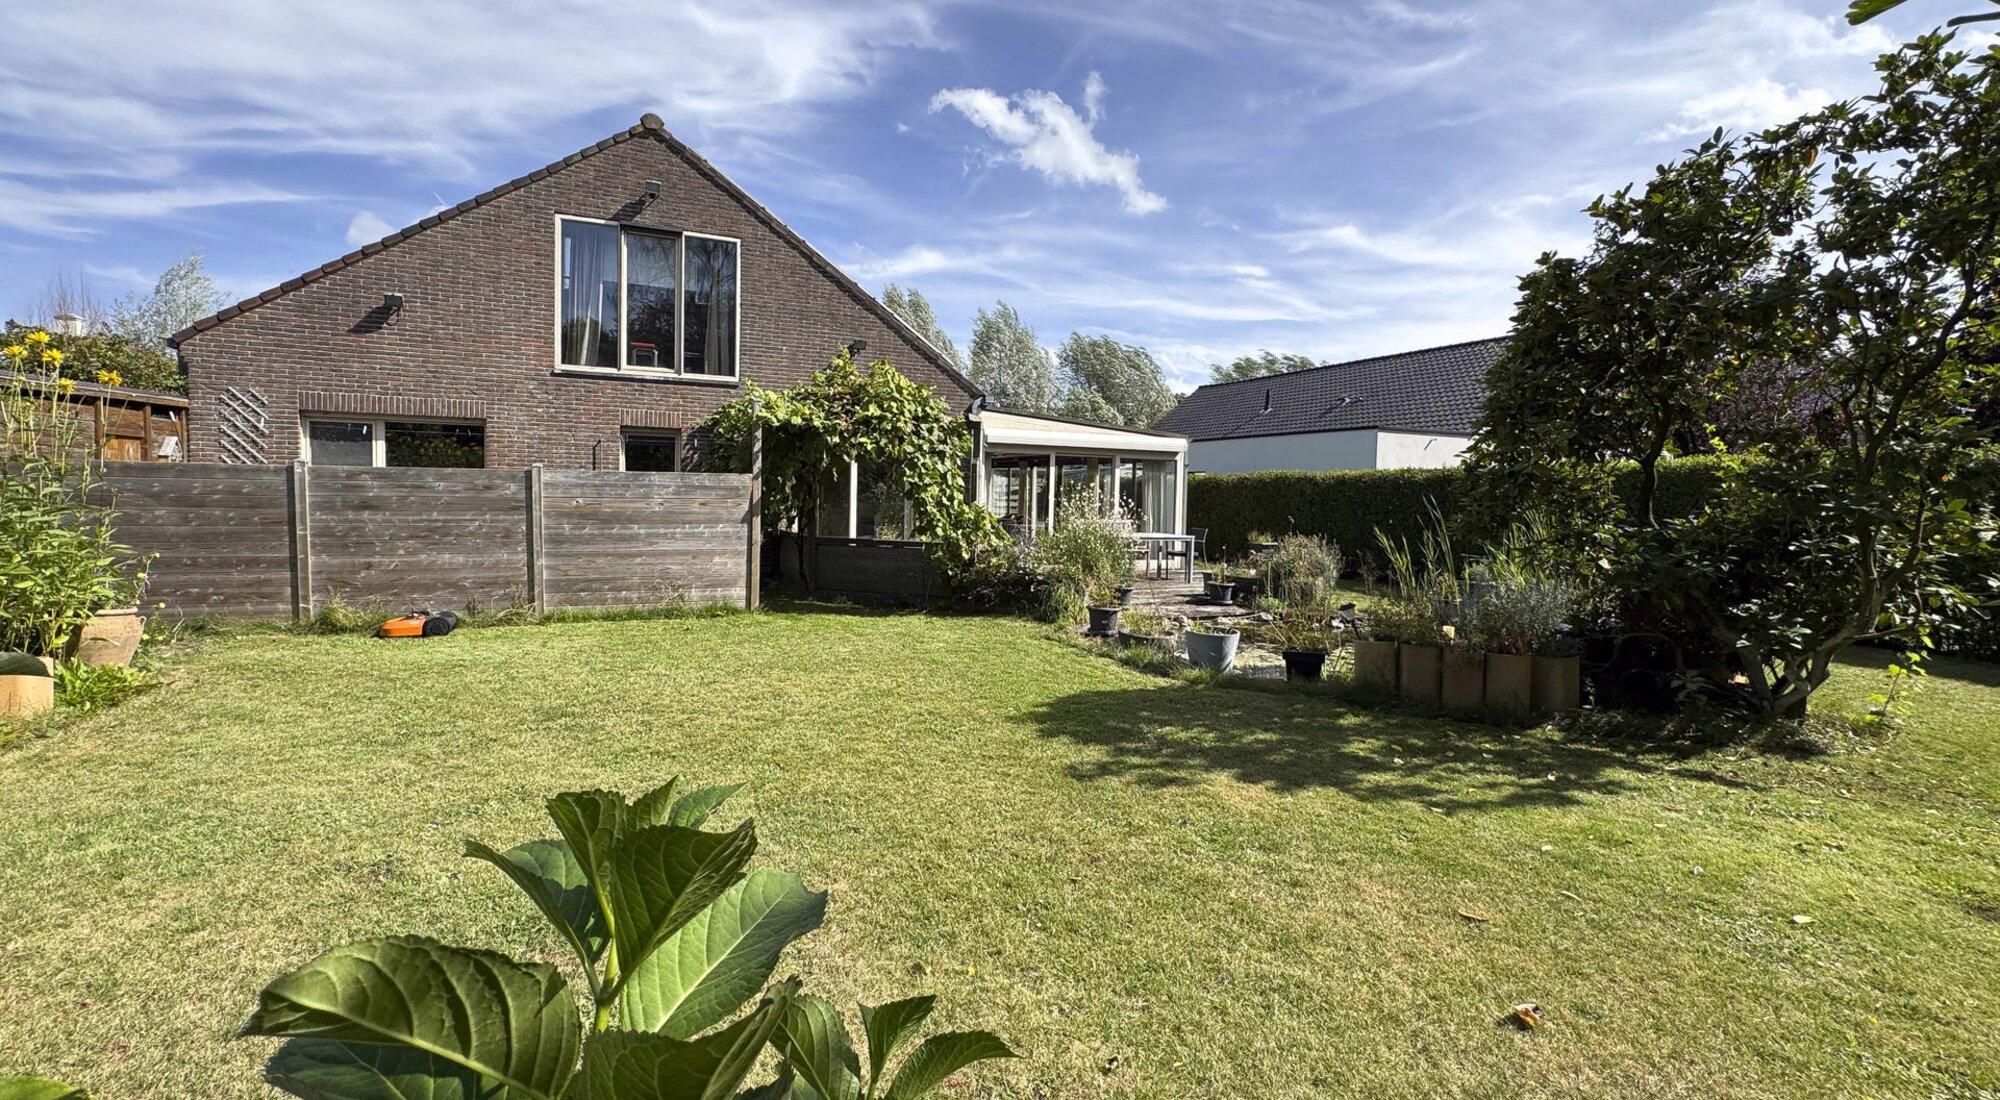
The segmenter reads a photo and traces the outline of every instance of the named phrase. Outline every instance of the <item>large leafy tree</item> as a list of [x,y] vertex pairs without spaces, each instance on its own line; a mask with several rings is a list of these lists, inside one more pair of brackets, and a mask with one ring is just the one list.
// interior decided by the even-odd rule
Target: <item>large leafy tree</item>
[[917,288],[904,288],[892,283],[883,287],[882,302],[893,312],[946,356],[961,373],[967,371],[968,365],[962,353],[940,323],[931,304]]
[[1211,381],[1220,383],[1267,376],[1314,368],[1319,365],[1312,357],[1298,354],[1274,352],[1268,349],[1260,349],[1257,353],[1241,355],[1227,364],[1210,364]]
[[1072,333],[1056,352],[1060,381],[1065,390],[1060,410],[1067,415],[1119,425],[1147,427],[1173,408],[1176,400],[1157,361],[1144,348],[1121,343],[1110,337]]
[[[2000,60],[1952,51],[1948,37],[1932,35],[1881,60],[1882,91],[1860,102],[1837,105],[1749,140],[1712,139],[1682,162],[1662,167],[1644,194],[1621,193],[1592,205],[1596,246],[1581,260],[1547,255],[1523,281],[1511,344],[1489,377],[1490,398],[1470,462],[1490,511],[1532,506],[1567,520],[1554,528],[1574,559],[1600,562],[1626,627],[1667,637],[1693,681],[1764,716],[1799,716],[1838,653],[1860,638],[1894,638],[1921,649],[1936,621],[1967,596],[1946,581],[1953,561],[1990,533],[1953,484],[1989,435],[1970,414],[1996,383],[1996,294],[2000,294]],[[1652,471],[1678,453],[1727,447],[1745,455],[1706,505],[1689,517],[1661,518],[1652,507]],[[1614,458],[1638,463],[1643,489],[1627,504],[1610,491]],[[1737,416],[1725,441],[1716,420],[1748,394],[1775,411],[1760,423]]]
[[166,338],[221,308],[225,298],[203,268],[203,256],[198,251],[191,252],[163,271],[150,292],[130,294],[112,307],[108,321],[110,329],[139,348],[158,349]]
[[971,343],[969,376],[997,405],[1010,410],[1029,413],[1046,413],[1056,410],[1061,397],[1051,360],[1032,329],[1023,322],[1015,309],[1003,301],[990,310],[980,309],[976,316]]

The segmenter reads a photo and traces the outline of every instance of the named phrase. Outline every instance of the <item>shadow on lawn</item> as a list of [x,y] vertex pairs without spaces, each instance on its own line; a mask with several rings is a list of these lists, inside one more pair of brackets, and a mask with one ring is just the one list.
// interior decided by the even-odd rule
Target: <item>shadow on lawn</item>
[[1754,784],[1693,762],[1693,750],[1629,750],[1563,741],[1549,731],[1518,731],[1396,713],[1356,709],[1319,693],[1281,693],[1175,684],[1151,689],[1085,692],[1054,699],[1027,714],[1043,736],[1068,740],[1096,751],[1094,759],[1071,766],[1071,774],[1082,781],[1116,779],[1163,787],[1198,784],[1218,775],[1280,791],[1332,788],[1366,801],[1407,801],[1453,812],[1570,805],[1589,797],[1618,794],[1669,771],[1675,778],[1747,788]]

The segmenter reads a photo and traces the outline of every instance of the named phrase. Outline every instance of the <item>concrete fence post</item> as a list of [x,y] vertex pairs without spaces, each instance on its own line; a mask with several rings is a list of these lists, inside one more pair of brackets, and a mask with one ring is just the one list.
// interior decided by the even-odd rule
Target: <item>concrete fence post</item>
[[545,467],[541,462],[529,466],[526,477],[526,534],[528,602],[536,615],[545,613],[547,607],[546,560],[544,548],[544,523]]
[[293,461],[290,472],[291,538],[293,557],[292,567],[293,613],[294,621],[303,621],[313,616],[310,514],[310,466],[305,459]]
[[746,521],[747,535],[746,588],[745,606],[750,609],[759,608],[761,597],[761,524],[763,457],[763,442],[761,424],[755,422],[755,415],[760,412],[760,402],[753,401],[753,432],[751,443],[748,502]]

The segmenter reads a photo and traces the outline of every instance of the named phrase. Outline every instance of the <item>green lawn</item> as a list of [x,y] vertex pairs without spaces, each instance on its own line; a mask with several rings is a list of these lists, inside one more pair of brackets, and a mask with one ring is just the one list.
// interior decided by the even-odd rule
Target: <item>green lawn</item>
[[[758,817],[766,861],[833,892],[828,926],[797,947],[787,967],[840,1003],[934,990],[942,1027],[991,1027],[1026,1055],[978,1069],[958,1094],[1044,1097],[1988,1096],[2000,1073],[2000,669],[1940,661],[1904,732],[1813,756],[1642,753],[1350,709],[1327,697],[1163,682],[1050,640],[1022,621],[796,612],[719,619],[475,630],[425,643],[247,633],[211,640],[169,674],[169,685],[119,709],[0,749],[0,1070],[60,1075],[110,1096],[254,1097],[269,1041],[232,1039],[264,981],[329,945],[374,933],[417,932],[557,961],[564,957],[538,917],[498,874],[458,855],[467,836],[505,845],[548,832],[541,796],[599,784],[635,792],[679,771],[702,781],[751,781],[735,808]],[[1877,674],[1852,665],[1828,692],[1828,709],[1855,705]],[[1495,1023],[1518,1000],[1545,1005],[1551,1026],[1531,1035]]]

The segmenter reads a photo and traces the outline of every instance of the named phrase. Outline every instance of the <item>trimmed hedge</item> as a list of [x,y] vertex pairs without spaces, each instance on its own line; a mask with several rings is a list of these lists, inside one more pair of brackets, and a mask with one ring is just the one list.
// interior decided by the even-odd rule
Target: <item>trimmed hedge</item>
[[[1291,532],[1331,539],[1350,560],[1363,551],[1380,559],[1377,528],[1416,547],[1434,506],[1450,522],[1466,504],[1466,478],[1462,467],[1445,468],[1195,475],[1188,485],[1189,526],[1207,528],[1209,556],[1223,559],[1243,552],[1253,530],[1280,536]],[[1742,460],[1717,455],[1677,460],[1661,466],[1655,506],[1661,516],[1693,513],[1717,486],[1727,467]],[[1637,491],[1637,467],[1621,478],[1622,491]]]
[[1351,559],[1357,550],[1376,550],[1376,528],[1417,541],[1433,500],[1447,518],[1457,514],[1466,481],[1460,468],[1347,471],[1316,473],[1288,472],[1194,475],[1188,485],[1188,525],[1207,528],[1208,556],[1219,559],[1237,556],[1247,548],[1251,531],[1267,533],[1275,537],[1291,533],[1314,535],[1331,540]]
[[[1207,528],[1209,556],[1226,559],[1244,551],[1251,531],[1316,535],[1336,542],[1353,570],[1357,554],[1368,553],[1381,563],[1377,527],[1417,547],[1433,501],[1447,520],[1454,519],[1465,503],[1466,479],[1462,468],[1195,475],[1188,484],[1189,526]],[[1655,506],[1661,516],[1690,515],[1718,488],[1730,467],[1744,460],[1726,456],[1701,456],[1661,464]],[[1942,651],[2000,661],[2000,607],[1971,611],[1939,629],[1937,643]],[[2000,510],[2000,449],[1990,449],[1973,463],[1961,481],[1963,495]],[[1991,545],[1960,562],[1951,579],[1976,595],[1994,595],[1986,579],[2000,573],[2000,545]],[[1638,487],[1635,466],[1620,477],[1620,490],[1628,495]],[[1475,550],[1454,530],[1461,551]]]

